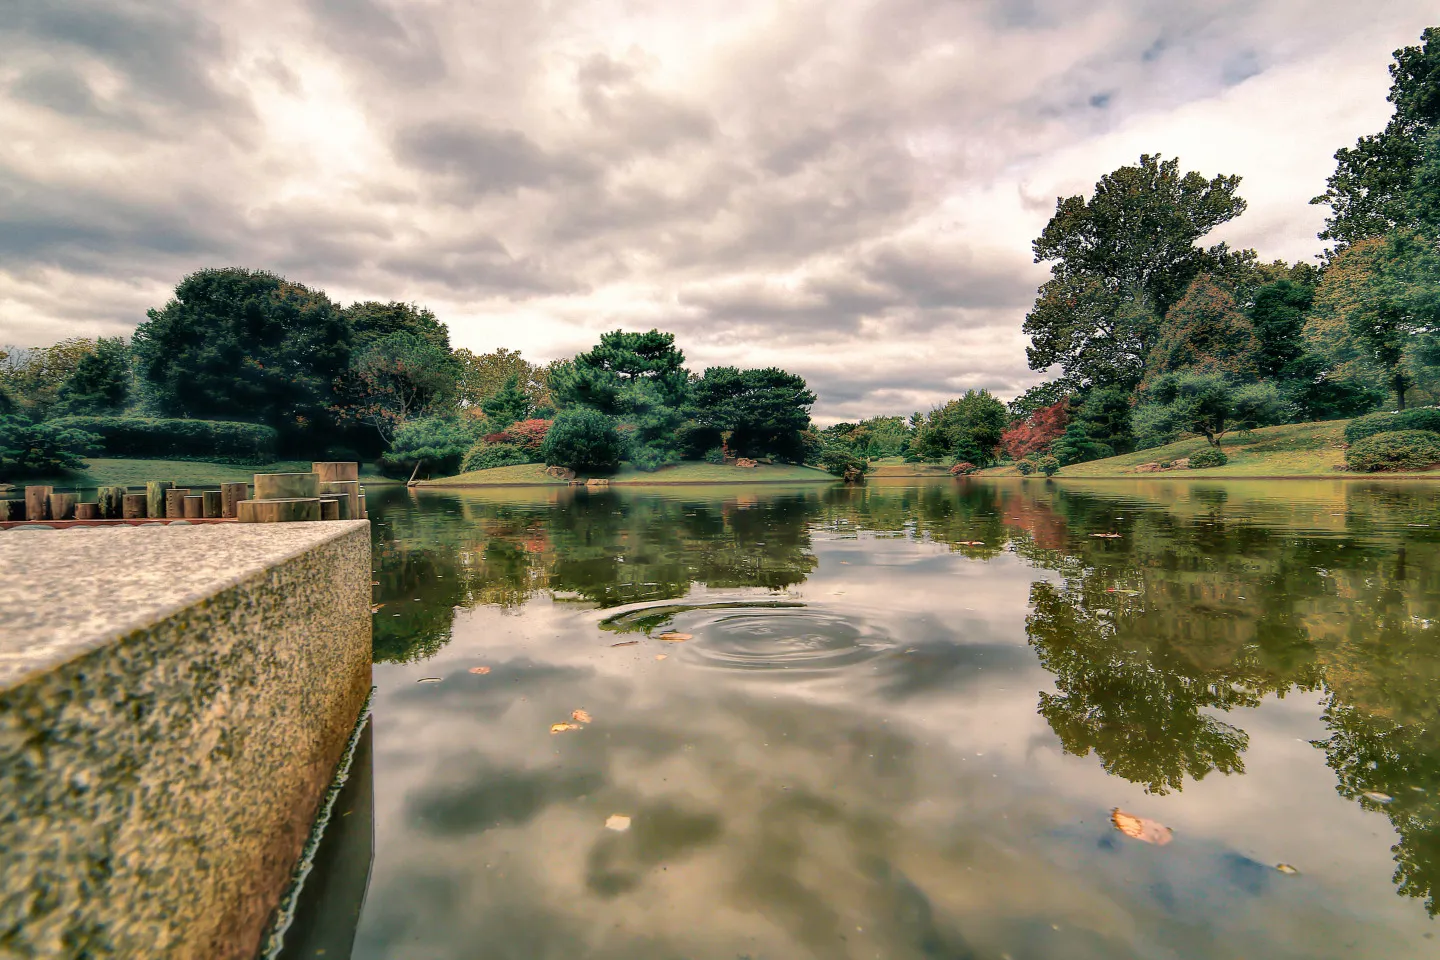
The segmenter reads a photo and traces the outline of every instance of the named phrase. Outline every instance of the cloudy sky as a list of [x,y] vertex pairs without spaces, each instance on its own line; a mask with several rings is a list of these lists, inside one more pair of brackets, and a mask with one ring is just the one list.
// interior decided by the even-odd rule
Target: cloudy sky
[[1322,189],[1335,148],[1385,124],[1389,53],[1440,19],[1431,0],[740,0],[238,0],[0,0],[0,343],[39,345],[70,336],[127,333],[191,270],[232,264],[274,270],[342,299],[402,299],[427,304],[448,323],[454,345],[484,351],[507,345],[538,361],[573,354],[608,329],[661,327],[676,332],[692,364],[780,365],[804,374],[820,394],[817,420],[913,411],[977,386],[1008,398],[1040,378],[1026,369],[1020,323],[1045,272],[1028,250],[1060,195],[1086,191],[1100,175],[1147,152],[1180,157],[1187,169],[1240,174],[1249,212],[1214,235],[1266,257],[1312,258],[1324,211],[1305,202]]

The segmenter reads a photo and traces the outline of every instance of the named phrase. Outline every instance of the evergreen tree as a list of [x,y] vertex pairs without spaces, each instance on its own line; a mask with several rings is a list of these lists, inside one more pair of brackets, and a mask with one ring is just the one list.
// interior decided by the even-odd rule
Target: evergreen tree
[[94,351],[81,357],[76,364],[74,370],[59,388],[57,411],[64,415],[99,415],[120,413],[125,407],[129,398],[131,383],[130,354],[123,338],[98,338]]

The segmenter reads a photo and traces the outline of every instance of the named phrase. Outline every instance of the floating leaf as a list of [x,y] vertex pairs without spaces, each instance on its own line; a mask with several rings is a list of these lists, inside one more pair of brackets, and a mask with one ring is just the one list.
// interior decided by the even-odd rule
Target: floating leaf
[[662,661],[666,659],[668,655],[664,654],[659,654],[654,658],[658,661]]
[[1116,539],[1123,537],[1122,535],[1117,533],[1097,533],[1090,536],[1097,538]]
[[1390,795],[1376,791],[1366,792],[1361,795],[1375,802],[1383,804],[1389,804],[1393,799]]
[[380,581],[372,581],[372,586],[379,585],[380,585]]
[[555,723],[550,726],[550,733],[553,734],[582,729],[579,724],[567,723]]
[[440,682],[442,678],[436,677],[425,677],[416,681],[419,683],[429,683]]
[[470,674],[485,675],[491,672],[490,666],[477,666],[469,669]]
[[1111,819],[1116,829],[1128,836],[1141,841],[1158,845],[1168,844],[1173,838],[1172,831],[1159,822],[1136,816],[1116,808],[1112,810]]
[[1290,875],[1295,875],[1299,873],[1298,869],[1291,865],[1285,863],[1281,863],[1276,865],[1275,869],[1283,874]]
[[386,605],[383,603],[374,604],[371,608],[372,614],[377,612]]
[[962,546],[981,546],[985,545],[985,541],[959,541],[957,545]]
[[581,724],[592,722],[592,717],[588,712],[582,709],[577,709],[572,712],[572,719]]
[[611,644],[611,647],[626,647],[639,644],[639,640],[630,640]]
[[694,638],[692,634],[677,632],[667,632],[659,636],[660,640],[673,643],[678,643],[688,641]]
[[630,828],[631,818],[627,816],[615,814],[608,817],[605,823],[606,828],[618,832],[622,832],[626,831]]

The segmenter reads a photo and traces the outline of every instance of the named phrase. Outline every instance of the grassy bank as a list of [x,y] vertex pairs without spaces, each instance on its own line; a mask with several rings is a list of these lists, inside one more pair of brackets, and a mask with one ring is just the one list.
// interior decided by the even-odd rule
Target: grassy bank
[[[58,488],[91,487],[107,485],[142,486],[150,480],[171,480],[179,486],[205,487],[230,482],[250,481],[255,473],[308,472],[311,468],[311,461],[282,461],[260,465],[241,465],[172,460],[116,459],[86,459],[89,469],[54,477],[27,479],[15,482],[17,487],[29,484],[48,484]],[[394,483],[362,466],[361,479],[367,483]]]
[[[1261,428],[1245,434],[1232,434],[1222,439],[1222,447],[1229,460],[1224,466],[1200,469],[1171,470],[1151,473],[1136,471],[1138,466],[1159,461],[1172,461],[1186,458],[1209,446],[1205,438],[1197,437],[1134,453],[1063,467],[1056,478],[1101,479],[1141,477],[1164,478],[1354,478],[1429,477],[1440,480],[1440,471],[1424,473],[1355,473],[1345,470],[1343,430],[1348,421],[1341,420]],[[1013,465],[981,470],[978,477],[1020,476]]]
[[916,462],[906,462],[901,456],[882,458],[870,464],[867,477],[879,479],[917,477],[940,477],[949,476],[949,464],[943,464]]
[[[822,470],[803,466],[762,464],[752,469],[698,462],[687,462],[652,472],[639,471],[626,464],[608,478],[612,484],[637,485],[711,484],[824,482],[834,482],[836,478]],[[548,476],[542,464],[528,464],[473,471],[446,478],[428,481],[420,485],[430,487],[466,487],[536,485],[563,485],[567,482]]]

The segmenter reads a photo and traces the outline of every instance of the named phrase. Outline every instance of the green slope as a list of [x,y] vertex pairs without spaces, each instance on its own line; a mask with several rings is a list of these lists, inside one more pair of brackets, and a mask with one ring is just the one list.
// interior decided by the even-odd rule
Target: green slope
[[[639,471],[627,464],[608,478],[612,484],[635,485],[708,484],[733,484],[779,482],[833,482],[836,478],[822,470],[802,466],[762,464],[752,469],[698,462],[687,462],[652,472]],[[446,478],[424,482],[420,486],[482,486],[557,485],[566,483],[545,474],[543,465],[529,464],[473,471]]]

